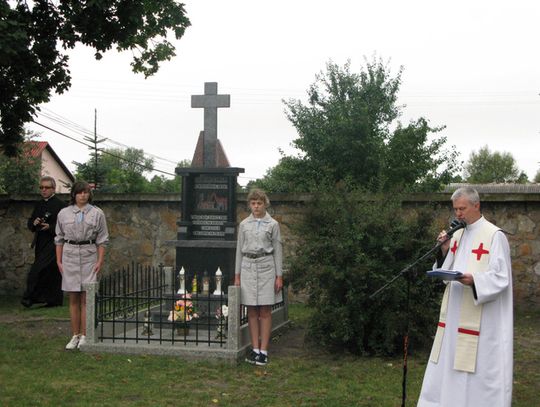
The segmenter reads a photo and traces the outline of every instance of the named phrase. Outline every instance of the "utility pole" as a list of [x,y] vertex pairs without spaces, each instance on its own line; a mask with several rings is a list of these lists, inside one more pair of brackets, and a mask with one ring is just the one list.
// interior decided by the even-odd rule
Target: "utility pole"
[[94,138],[85,135],[84,140],[89,142],[93,144],[93,147],[89,147],[90,150],[93,151],[94,159],[94,180],[93,178],[94,189],[98,190],[98,154],[99,150],[98,145],[106,140],[106,137],[98,140],[97,133],[97,109],[95,109],[94,124]]

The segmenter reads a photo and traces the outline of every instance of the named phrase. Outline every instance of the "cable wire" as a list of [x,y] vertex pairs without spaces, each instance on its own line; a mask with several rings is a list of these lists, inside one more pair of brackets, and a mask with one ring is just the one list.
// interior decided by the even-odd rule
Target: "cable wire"
[[[176,174],[156,169],[151,166],[144,165],[127,159],[126,158],[103,149],[97,149],[102,153],[119,159],[129,163],[146,169],[153,172],[157,172],[162,173],[168,175],[176,176]],[[89,148],[93,148],[92,146],[74,138],[61,132],[43,124],[33,120],[34,123],[42,127],[51,131],[85,146]]]

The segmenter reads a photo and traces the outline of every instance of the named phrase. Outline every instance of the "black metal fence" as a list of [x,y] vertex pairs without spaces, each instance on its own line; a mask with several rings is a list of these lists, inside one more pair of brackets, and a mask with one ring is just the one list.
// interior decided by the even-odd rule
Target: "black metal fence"
[[[222,347],[226,344],[227,330],[227,294],[213,295],[206,285],[207,292],[178,293],[179,284],[177,280],[178,270],[168,274],[163,266],[153,267],[132,263],[131,265],[101,279],[95,305],[95,314],[97,340],[101,342],[150,343],[163,343],[217,346]],[[185,275],[185,279],[191,282],[194,277]]]

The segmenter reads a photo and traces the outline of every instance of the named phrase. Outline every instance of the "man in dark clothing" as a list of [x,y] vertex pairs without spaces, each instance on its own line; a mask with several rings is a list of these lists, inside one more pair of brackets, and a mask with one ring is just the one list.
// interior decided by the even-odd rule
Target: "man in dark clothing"
[[45,303],[49,306],[59,306],[63,304],[63,293],[61,289],[61,275],[58,269],[55,254],[55,246],[54,242],[56,221],[59,211],[68,205],[55,196],[56,183],[53,177],[44,176],[40,181],[40,193],[43,199],[36,204],[32,214],[27,223],[29,230],[35,233],[31,247],[35,247],[35,260],[28,274],[26,290],[21,301],[22,306],[29,307],[35,303]]

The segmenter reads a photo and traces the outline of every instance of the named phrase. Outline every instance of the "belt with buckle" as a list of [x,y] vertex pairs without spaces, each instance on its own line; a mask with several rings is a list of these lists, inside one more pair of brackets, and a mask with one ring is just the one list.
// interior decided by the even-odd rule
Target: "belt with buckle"
[[65,241],[67,244],[76,245],[83,245],[94,244],[95,242],[95,240],[87,240],[81,241],[67,240]]
[[244,253],[244,257],[250,258],[251,259],[255,259],[263,257],[269,255],[273,254],[271,253],[260,253],[256,254],[248,253]]

